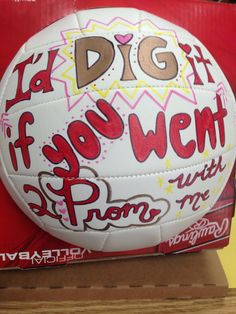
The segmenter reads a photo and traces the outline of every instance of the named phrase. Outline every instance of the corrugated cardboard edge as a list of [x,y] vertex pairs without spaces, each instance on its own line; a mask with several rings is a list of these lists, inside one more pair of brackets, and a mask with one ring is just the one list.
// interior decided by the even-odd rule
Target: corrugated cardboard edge
[[0,301],[30,301],[101,300],[138,299],[179,298],[199,298],[222,297],[226,296],[228,289],[228,283],[218,257],[216,251],[205,251],[199,253],[174,256],[147,257],[134,259],[107,261],[95,263],[86,263],[70,265],[63,267],[57,267],[50,269],[21,270],[3,271],[0,272]]

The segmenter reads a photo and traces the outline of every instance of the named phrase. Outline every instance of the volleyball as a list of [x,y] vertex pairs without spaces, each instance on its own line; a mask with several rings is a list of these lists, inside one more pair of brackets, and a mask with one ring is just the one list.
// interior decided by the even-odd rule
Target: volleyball
[[113,252],[138,249],[155,246],[180,233],[208,213],[216,202],[225,186],[232,171],[235,159],[236,125],[235,99],[229,84],[222,71],[210,53],[200,41],[184,29],[150,13],[131,8],[100,8],[73,13],[48,26],[25,42],[9,66],[0,84],[0,171],[1,179],[18,206],[31,220],[48,233],[66,242],[92,250]]

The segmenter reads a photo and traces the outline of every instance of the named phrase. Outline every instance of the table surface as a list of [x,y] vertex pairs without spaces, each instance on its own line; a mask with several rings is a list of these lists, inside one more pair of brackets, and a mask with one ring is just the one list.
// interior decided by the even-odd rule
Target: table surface
[[25,313],[23,314],[32,313],[32,314],[39,313],[48,313],[52,314],[57,313],[100,313],[104,314],[117,313],[164,313],[168,314],[185,313],[205,313],[209,314],[218,313],[222,314],[229,313],[236,314],[236,289],[229,289],[229,293],[225,298],[205,299],[173,300],[169,299],[163,300],[136,300],[128,301],[130,300],[110,301],[84,301],[74,302],[69,301],[65,302],[8,302],[0,303],[0,314],[6,314],[11,313],[18,314]]

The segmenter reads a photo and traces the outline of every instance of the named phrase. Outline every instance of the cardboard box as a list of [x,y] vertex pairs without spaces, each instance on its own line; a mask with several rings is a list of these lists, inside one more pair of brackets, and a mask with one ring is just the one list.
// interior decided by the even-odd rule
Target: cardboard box
[[0,273],[0,301],[60,301],[103,300],[112,300],[127,299],[131,300],[179,298],[183,299],[196,298],[225,297],[227,293],[228,289],[227,281],[216,252],[214,251],[204,251],[197,254],[182,254],[178,256],[168,255],[160,258],[148,257],[91,263],[76,264],[58,268],[40,268],[23,272],[16,270],[9,271],[3,270]]
[[[232,5],[210,3],[205,1],[168,0],[153,1],[149,0],[139,4],[135,1],[111,1],[105,0],[81,1],[65,0],[67,1],[48,0],[42,1],[38,0],[24,1],[1,1],[0,19],[1,23],[0,36],[6,40],[0,51],[0,75],[1,77],[8,64],[22,44],[32,35],[56,20],[76,10],[98,7],[113,6],[121,6],[134,7],[148,11],[186,28],[203,42],[214,56],[229,80],[233,89],[236,90],[236,73],[233,66],[236,50],[236,44],[234,39],[236,8]],[[209,213],[202,219],[179,235],[160,245],[146,249],[115,253],[94,252],[81,248],[75,247],[53,237],[41,230],[24,215],[10,198],[2,184],[0,182],[0,210],[1,214],[0,225],[0,268],[30,268],[34,267],[59,265],[83,261],[111,259],[125,257],[155,255],[188,252],[193,252],[208,248],[221,248],[228,244],[230,232],[231,219],[234,212],[234,171],[218,201]]]

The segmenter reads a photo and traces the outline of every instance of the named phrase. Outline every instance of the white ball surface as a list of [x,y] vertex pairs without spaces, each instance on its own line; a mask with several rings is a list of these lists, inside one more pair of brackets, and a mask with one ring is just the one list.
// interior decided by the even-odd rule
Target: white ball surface
[[228,82],[214,59],[205,47],[192,35],[185,30],[156,16],[135,9],[121,8],[104,8],[83,11],[67,16],[44,29],[31,38],[23,45],[5,73],[0,86],[0,170],[1,178],[11,195],[24,213],[41,228],[58,238],[78,246],[100,251],[120,251],[154,246],[181,232],[209,212],[222,192],[234,165],[236,135],[235,100]]

